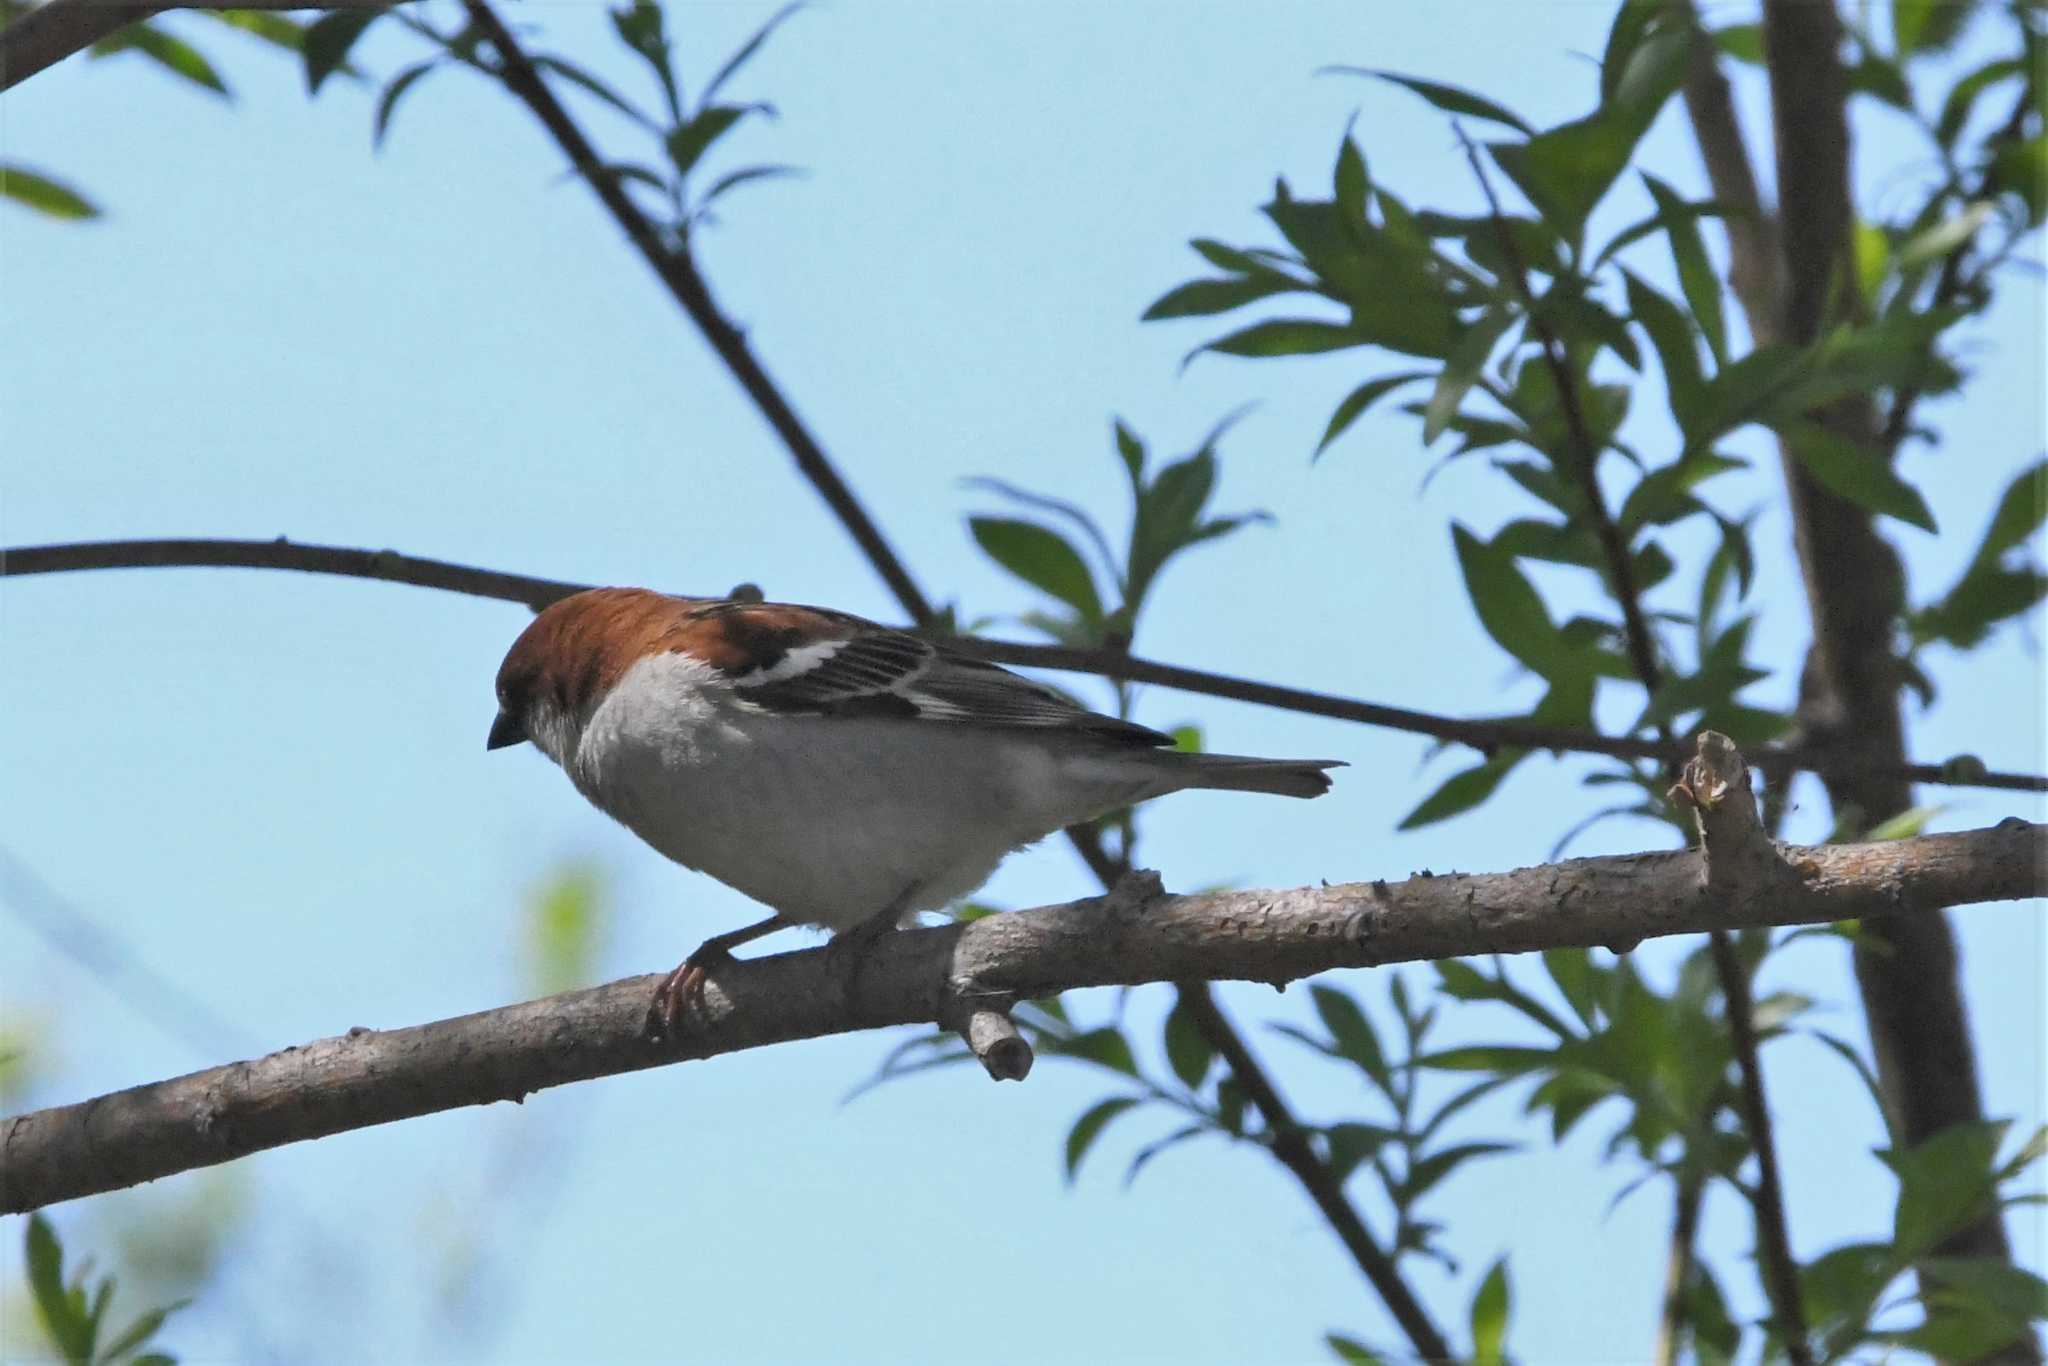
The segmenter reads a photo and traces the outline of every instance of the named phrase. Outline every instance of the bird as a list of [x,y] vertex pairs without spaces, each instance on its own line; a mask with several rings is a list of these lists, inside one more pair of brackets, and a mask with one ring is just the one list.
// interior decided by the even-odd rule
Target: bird
[[766,919],[708,939],[663,980],[649,1013],[650,1032],[670,1033],[735,947],[784,927],[825,927],[858,959],[874,941],[918,912],[946,908],[983,884],[1007,855],[1058,830],[1179,789],[1215,789],[1311,798],[1327,792],[1337,760],[1280,760],[1178,751],[1162,732],[1085,709],[1054,689],[945,645],[831,609],[763,600],[756,590],[725,599],[673,596],[640,587],[587,589],[546,606],[512,644],[498,672],[489,751],[527,742],[559,766],[582,795],[665,857],[735,888],[773,912]]

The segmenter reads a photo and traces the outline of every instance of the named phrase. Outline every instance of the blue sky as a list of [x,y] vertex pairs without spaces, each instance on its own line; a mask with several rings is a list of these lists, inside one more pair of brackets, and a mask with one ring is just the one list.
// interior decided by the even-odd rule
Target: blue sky
[[[1200,269],[1187,237],[1253,240],[1275,174],[1317,190],[1352,116],[1375,175],[1412,201],[1478,206],[1445,121],[1396,88],[1313,73],[1331,61],[1394,68],[1482,89],[1542,125],[1586,107],[1607,4],[948,6],[899,0],[799,14],[735,87],[782,113],[735,135],[726,162],[795,161],[809,176],[737,195],[701,251],[714,287],[932,594],[981,615],[1033,605],[971,546],[963,517],[992,505],[960,482],[987,473],[1118,509],[1111,415],[1176,453],[1241,402],[1260,403],[1224,443],[1219,508],[1266,507],[1278,520],[1175,563],[1138,641],[1151,656],[1449,713],[1493,711],[1534,698],[1469,615],[1446,522],[1490,527],[1521,509],[1483,467],[1449,469],[1426,489],[1416,427],[1391,411],[1364,420],[1314,469],[1305,456],[1364,360],[1179,364],[1204,331],[1136,322],[1147,302]],[[70,178],[109,207],[101,223],[58,226],[0,205],[0,539],[9,544],[152,535],[271,536],[400,550],[561,577],[716,593],[739,581],[893,621],[893,603],[724,373],[518,106],[466,72],[438,75],[411,94],[382,155],[369,151],[371,90],[335,84],[309,104],[296,67],[211,23],[184,18],[239,93],[229,108],[122,60],[65,63],[0,99],[0,153]],[[1326,1328],[1391,1343],[1394,1331],[1296,1188],[1257,1153],[1193,1144],[1121,1191],[1120,1164],[1151,1129],[1130,1120],[1071,1193],[1059,1180],[1060,1139],[1103,1081],[1051,1062],[1014,1088],[962,1071],[923,1076],[842,1106],[892,1040],[863,1035],[667,1069],[275,1151],[234,1169],[247,1210],[220,1280],[166,1337],[193,1357],[808,1360],[1039,1360],[1318,1361]],[[520,994],[520,908],[565,860],[600,869],[616,916],[599,975],[652,971],[756,911],[737,894],[662,862],[585,805],[538,755],[483,752],[495,664],[525,619],[518,607],[362,582],[220,570],[10,580],[0,592],[0,775],[8,850],[259,1048],[482,1009]],[[1574,763],[1529,762],[1481,814],[1406,835],[1392,828],[1445,771],[1416,738],[1151,690],[1140,720],[1201,723],[1218,749],[1348,758],[1334,794],[1310,805],[1188,794],[1150,811],[1143,854],[1173,887],[1284,885],[1542,862],[1565,819],[1595,807]],[[1595,1164],[1601,1124],[1565,1145],[1466,1168],[1436,1203],[1464,1274],[1415,1273],[1439,1318],[1456,1330],[1479,1271],[1513,1252],[1516,1350],[1532,1361],[1641,1356],[1651,1337],[1669,1200],[1656,1186],[1607,1210],[1626,1173]],[[2041,282],[2017,272],[1969,343],[1974,396],[1928,405],[1944,444],[1908,453],[1945,534],[1892,527],[1923,597],[1958,573],[2003,482],[2044,440]],[[216,1063],[8,918],[0,918],[0,1015],[47,1040],[35,1102],[63,1101]],[[1820,1046],[1788,1041],[1770,1054],[1797,1251],[1883,1232],[1891,1190],[1861,1088]],[[2044,938],[2038,903],[1958,914],[1990,1109],[2030,1128],[2044,1119]],[[1997,768],[2045,766],[2039,616],[1970,659],[1936,658],[1942,703],[1911,721],[1916,758],[1976,752]],[[1306,992],[1230,987],[1223,995],[1309,1116],[1355,1114],[1353,1084],[1261,1027],[1304,1015]],[[1762,655],[1796,662],[1807,635],[1768,459],[1723,505],[1764,504]],[[1762,989],[1796,986],[1830,1005],[1829,1028],[1862,1039],[1843,955],[1814,943],[1774,958]],[[687,70],[702,79],[773,7],[695,3],[671,9]],[[156,1219],[216,1185],[190,1176],[55,1212],[75,1238]],[[631,84],[596,4],[523,5],[549,45]],[[1022,906],[1093,890],[1060,844],[1006,864],[987,897]],[[1903,203],[1918,148],[1874,117],[1858,156],[1881,205]],[[1705,1240],[1753,1312],[1742,1211],[1712,1203]],[[1701,193],[1686,130],[1669,114],[1644,145],[1661,175]],[[2042,814],[2034,798],[1957,792],[1943,828]],[[418,54],[396,29],[373,31],[359,62],[385,74]],[[1581,853],[1662,845],[1657,828],[1610,824]],[[2038,1214],[2012,1227],[2031,1266],[2048,1263]],[[18,1280],[19,1221],[4,1223],[0,1272]],[[1507,1103],[1474,1116],[1475,1133],[1516,1130]],[[1804,791],[1799,833],[1822,833],[1821,797]],[[1477,1039],[1500,1023],[1465,1011],[1446,1028]],[[1140,1021],[1164,1010],[1161,988],[1133,999]],[[1686,946],[1642,951],[1654,976]]]

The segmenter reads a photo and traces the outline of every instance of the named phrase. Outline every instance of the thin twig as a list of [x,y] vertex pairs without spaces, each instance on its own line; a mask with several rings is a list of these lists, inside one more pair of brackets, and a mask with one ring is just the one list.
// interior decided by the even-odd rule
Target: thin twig
[[499,79],[535,115],[734,377],[797,462],[798,467],[854,539],[908,615],[920,625],[933,619],[933,609],[882,532],[859,502],[752,351],[742,331],[721,313],[686,244],[671,246],[626,194],[618,178],[604,173],[602,160],[490,6],[482,0],[463,0],[466,12],[499,55]]
[[[1153,661],[1116,651],[968,637],[935,636],[967,654],[1010,665],[1092,674],[1427,736],[1490,754],[1504,747],[1680,762],[1686,754],[1683,744],[1629,736],[1606,736],[1573,728],[1536,725],[1517,720],[1456,718]],[[320,573],[367,578],[519,603],[533,610],[591,585],[486,569],[391,551],[315,545],[279,538],[267,541],[188,539],[67,543],[0,549],[0,577],[126,568],[173,567],[234,567]],[[1751,765],[1778,780],[1801,770],[1828,776],[1875,773],[1913,782],[2048,793],[2048,777],[1958,765],[1881,765],[1823,748],[1761,746],[1749,753]]]

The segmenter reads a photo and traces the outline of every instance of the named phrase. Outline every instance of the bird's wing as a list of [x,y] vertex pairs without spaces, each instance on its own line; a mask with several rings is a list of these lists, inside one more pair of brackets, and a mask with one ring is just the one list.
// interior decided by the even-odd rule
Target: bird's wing
[[1053,689],[993,665],[848,614],[789,604],[718,601],[695,606],[678,643],[722,674],[738,698],[768,711],[831,716],[893,717],[934,722],[1065,731],[1129,745],[1153,747],[1172,743],[1168,735],[1084,709]]

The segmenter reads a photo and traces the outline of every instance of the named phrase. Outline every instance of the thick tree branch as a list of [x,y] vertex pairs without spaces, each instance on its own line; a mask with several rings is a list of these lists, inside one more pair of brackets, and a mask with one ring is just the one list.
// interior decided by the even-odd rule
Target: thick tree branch
[[[1681,762],[1690,751],[1682,742],[1611,736],[1509,720],[1456,718],[1157,662],[1121,652],[969,637],[945,637],[956,648],[999,663],[1091,674],[1423,735],[1487,752],[1510,747]],[[320,573],[381,580],[519,603],[533,610],[591,585],[484,569],[390,551],[313,545],[280,538],[273,540],[178,539],[68,543],[0,549],[0,577],[121,568],[182,567],[236,567]],[[1913,782],[2048,793],[2048,776],[1983,770],[1972,765],[1905,764],[1884,766],[1884,773]],[[1865,760],[1834,750],[1763,746],[1747,753],[1752,766],[1776,779],[1800,770],[1847,776],[1865,771]]]
[[8,89],[73,54],[83,50],[133,24],[175,8],[272,10],[386,8],[391,0],[323,0],[319,6],[309,6],[301,0],[234,0],[230,3],[196,3],[173,5],[106,3],[102,0],[48,0],[0,29],[0,90]]
[[[1854,221],[1842,25],[1833,0],[1764,0],[1763,35],[1775,134],[1783,294],[1774,317],[1786,342],[1806,345],[1830,326],[1862,315],[1850,242]],[[1894,632],[1906,599],[1903,567],[1867,512],[1821,487],[1787,447],[1782,452],[1795,541],[1813,622],[1814,641],[1805,668],[1799,719],[1807,739],[1890,762],[1906,755]],[[1984,1115],[1976,1058],[1961,991],[1954,933],[1944,916],[1879,919],[1858,940],[1853,957],[1881,1085],[1907,1141],[1913,1143]],[[1838,819],[1873,823],[1913,805],[1910,782],[1871,772],[1823,775]],[[1880,418],[1872,396],[1863,393],[1813,414],[1813,418],[1882,459]],[[2011,1258],[2003,1221],[1995,1211],[1952,1238],[1944,1253]],[[2030,1340],[2013,1351],[2015,1360],[2040,1360]]]
[[2012,820],[1990,829],[1874,844],[1772,848],[1774,857],[1729,881],[1708,879],[1698,853],[1674,852],[1575,860],[1499,874],[1453,874],[1290,890],[1098,898],[887,937],[866,962],[855,1002],[838,989],[822,949],[775,955],[721,971],[691,1029],[671,1043],[650,1043],[643,1030],[656,975],[391,1032],[365,1029],[220,1068],[0,1121],[0,1214],[102,1192],[281,1145],[460,1106],[516,1099],[549,1086],[822,1035],[948,1019],[960,999],[1034,997],[1085,986],[1241,978],[1278,983],[1339,967],[1613,943],[1748,924],[1795,925],[1886,914],[1918,919],[1946,906],[2048,895],[2048,827]]

